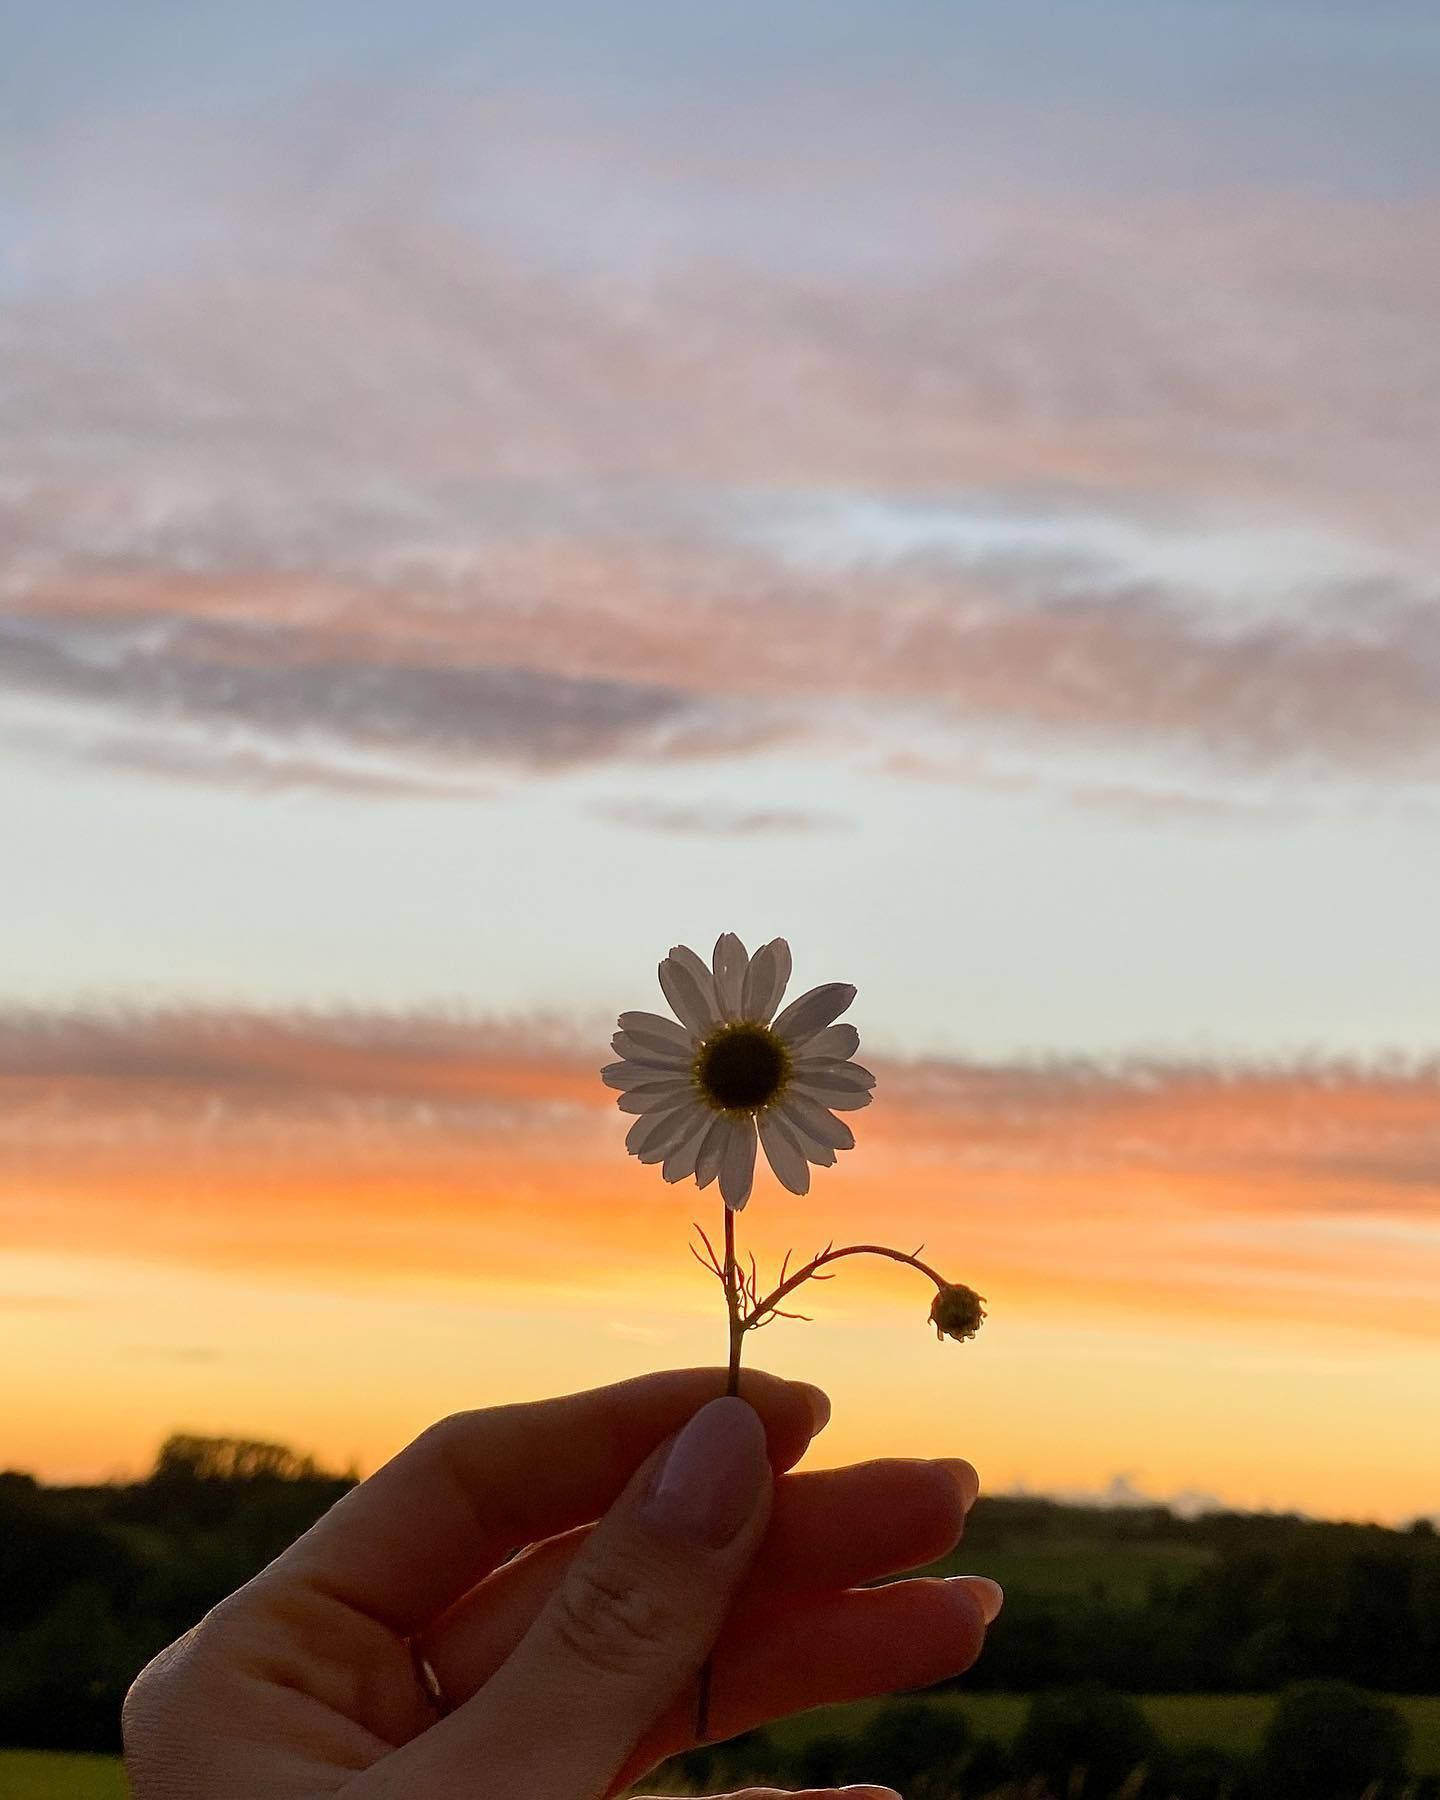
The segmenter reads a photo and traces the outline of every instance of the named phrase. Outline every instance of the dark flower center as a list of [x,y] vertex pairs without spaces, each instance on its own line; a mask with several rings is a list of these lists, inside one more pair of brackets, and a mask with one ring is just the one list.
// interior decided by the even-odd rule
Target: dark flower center
[[781,1041],[764,1026],[742,1023],[724,1027],[701,1047],[695,1066],[696,1079],[707,1098],[717,1107],[728,1110],[753,1110],[768,1104],[778,1094],[788,1071],[788,1055]]
[[979,1329],[986,1316],[983,1298],[963,1284],[947,1284],[938,1288],[931,1307],[930,1320],[935,1324],[938,1338],[949,1336],[960,1342],[973,1337]]

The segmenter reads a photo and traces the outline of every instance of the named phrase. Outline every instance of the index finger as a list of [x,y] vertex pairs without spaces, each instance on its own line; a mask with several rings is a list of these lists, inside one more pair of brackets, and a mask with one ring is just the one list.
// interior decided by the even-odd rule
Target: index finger
[[[417,1633],[520,1546],[594,1520],[608,1509],[642,1461],[706,1402],[725,1392],[726,1372],[720,1368],[663,1372],[561,1398],[457,1414],[438,1423],[342,1499],[268,1570],[265,1580],[299,1580],[404,1635]],[[821,1390],[756,1371],[744,1371],[739,1392],[763,1419],[772,1466],[780,1470],[793,1466],[830,1414]]]

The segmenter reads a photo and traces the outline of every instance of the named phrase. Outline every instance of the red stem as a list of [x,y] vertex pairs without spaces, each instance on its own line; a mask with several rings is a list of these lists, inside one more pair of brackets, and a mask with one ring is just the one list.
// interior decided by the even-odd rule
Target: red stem
[[[745,1325],[741,1315],[735,1247],[734,1212],[726,1205],[724,1209],[724,1254],[723,1275],[729,1325],[727,1396],[738,1396],[741,1355]],[[697,1744],[706,1742],[709,1732],[709,1715],[714,1663],[712,1657],[707,1658],[699,1673],[696,1697],[695,1740]]]
[[734,1396],[738,1394],[740,1364],[744,1330],[748,1327],[741,1315],[738,1287],[738,1269],[736,1263],[734,1213],[727,1205],[725,1211],[725,1289],[729,1319],[729,1351],[727,1395]]
[[944,1278],[917,1257],[880,1245],[859,1244],[823,1252],[783,1282],[769,1295],[758,1302],[749,1314],[740,1319],[739,1328],[741,1333],[752,1328],[783,1299],[827,1264],[845,1257],[860,1254],[874,1254],[912,1267],[928,1276],[940,1288],[945,1285]]

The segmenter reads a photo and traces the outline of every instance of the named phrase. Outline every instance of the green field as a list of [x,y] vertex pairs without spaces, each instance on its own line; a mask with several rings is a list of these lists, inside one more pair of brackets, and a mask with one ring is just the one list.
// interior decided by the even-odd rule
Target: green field
[[1084,1537],[1058,1537],[1031,1544],[1002,1544],[977,1550],[973,1544],[945,1559],[936,1572],[958,1574],[982,1561],[984,1570],[1008,1592],[1062,1599],[1093,1599],[1117,1607],[1143,1607],[1155,1583],[1177,1584],[1214,1561],[1213,1552],[1203,1545],[1176,1543],[1127,1545],[1122,1553]]
[[[1274,1701],[1270,1695],[1176,1695],[1144,1697],[1141,1702],[1164,1741],[1175,1748],[1205,1745],[1243,1754],[1255,1749]],[[123,1800],[127,1790],[117,1761],[108,1758],[0,1751],[0,1800]],[[983,1695],[938,1697],[932,1704],[961,1709],[978,1735],[1009,1741],[1018,1729],[1028,1702],[1024,1695]],[[1416,1773],[1440,1774],[1440,1697],[1397,1697],[1394,1702],[1410,1721],[1412,1731],[1411,1764]],[[770,1728],[772,1737],[788,1746],[862,1722],[884,1701],[817,1710]]]
[[117,1759],[99,1756],[0,1751],[0,1800],[124,1800],[128,1790]]
[[[1243,1755],[1255,1750],[1275,1700],[1269,1695],[1170,1695],[1141,1697],[1141,1703],[1164,1743],[1175,1749],[1204,1745]],[[981,1694],[937,1697],[930,1704],[960,1709],[977,1735],[1010,1742],[1018,1730],[1029,1701],[1024,1695]],[[1440,1696],[1398,1696],[1392,1701],[1411,1723],[1410,1761],[1415,1774],[1440,1774]],[[817,1709],[770,1728],[770,1735],[789,1748],[821,1735],[845,1731],[862,1723],[886,1702],[874,1701],[853,1706]]]

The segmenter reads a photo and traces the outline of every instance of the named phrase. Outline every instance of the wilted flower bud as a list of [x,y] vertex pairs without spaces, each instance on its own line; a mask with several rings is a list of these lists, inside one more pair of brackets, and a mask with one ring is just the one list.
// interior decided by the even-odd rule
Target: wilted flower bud
[[985,1317],[983,1298],[963,1284],[945,1284],[937,1290],[929,1314],[930,1320],[936,1327],[938,1338],[952,1337],[958,1342],[974,1337]]

